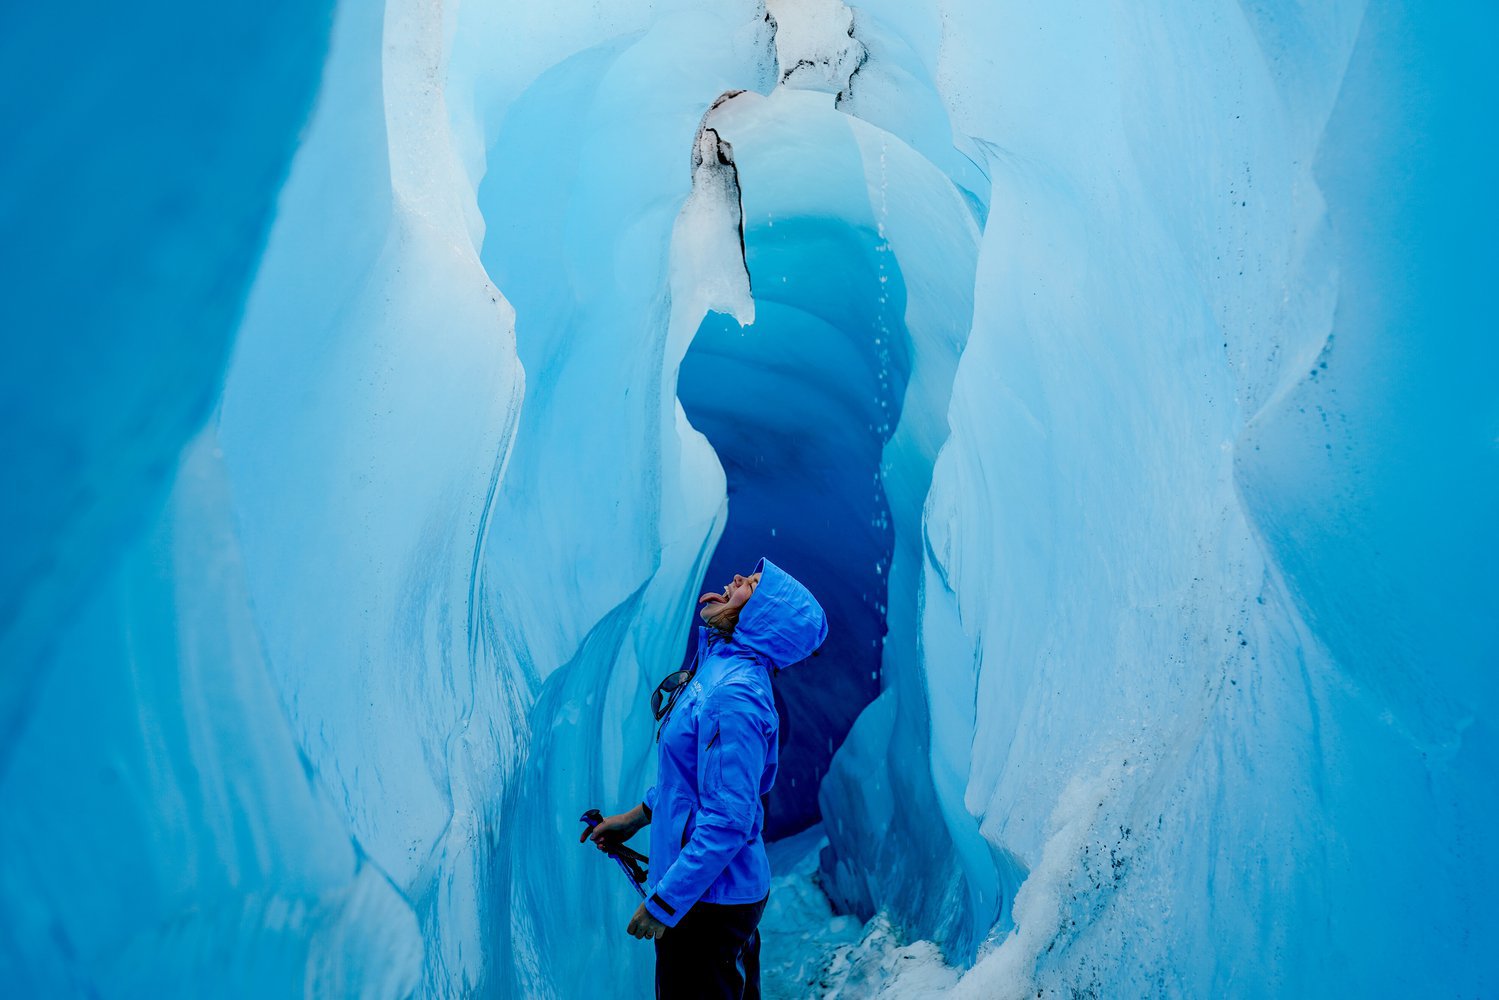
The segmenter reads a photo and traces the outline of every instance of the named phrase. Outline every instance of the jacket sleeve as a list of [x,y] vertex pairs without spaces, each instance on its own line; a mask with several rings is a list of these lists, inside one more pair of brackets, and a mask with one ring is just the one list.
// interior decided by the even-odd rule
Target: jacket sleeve
[[648,911],[670,928],[698,901],[731,860],[747,844],[758,814],[761,782],[766,762],[771,726],[763,696],[745,685],[729,683],[717,688],[709,698],[698,731],[697,765],[699,778],[699,804],[695,826],[685,847],[656,884],[655,892],[646,903]]
[[642,803],[645,809],[647,820],[650,820],[655,810],[657,797],[657,790],[655,784],[646,790]]

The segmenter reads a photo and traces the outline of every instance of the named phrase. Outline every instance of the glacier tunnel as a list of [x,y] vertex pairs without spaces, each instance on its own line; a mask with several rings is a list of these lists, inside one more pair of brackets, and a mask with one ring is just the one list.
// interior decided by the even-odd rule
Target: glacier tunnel
[[[888,508],[878,481],[882,430],[897,415],[902,374],[881,357],[880,332],[893,339],[900,332],[897,301],[895,331],[881,314],[878,278],[861,248],[795,219],[780,226],[790,245],[766,246],[764,232],[745,233],[751,279],[758,282],[755,324],[746,328],[716,312],[699,330],[682,365],[678,393],[690,421],[704,432],[725,467],[729,505],[724,533],[707,567],[707,586],[752,567],[761,553],[769,554],[817,593],[829,617],[829,638],[814,665],[777,675],[784,766],[772,795],[766,833],[771,837],[796,833],[818,819],[816,793],[831,757],[860,711],[877,693],[891,537]],[[818,286],[801,292],[810,302],[774,296],[773,287],[794,277]],[[821,372],[839,372],[839,381],[831,386]]]
[[773,678],[782,766],[765,805],[771,888],[760,929],[765,997],[1492,996],[1494,967],[1499,686],[1499,358],[1486,294],[1495,277],[1493,10],[1373,0],[1038,5],[984,0],[567,0],[528,7],[492,1],[333,0],[211,12],[175,3],[0,10],[1,162],[4,513],[0,533],[0,976],[8,996],[648,997],[653,950],[624,932],[639,899],[608,860],[578,846],[582,811],[631,809],[654,779],[653,687],[693,653],[696,596],[768,556],[807,585],[828,613],[827,643]]

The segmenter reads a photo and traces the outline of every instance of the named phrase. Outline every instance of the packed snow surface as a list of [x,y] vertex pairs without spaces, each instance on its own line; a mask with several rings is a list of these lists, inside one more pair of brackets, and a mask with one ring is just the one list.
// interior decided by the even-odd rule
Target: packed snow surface
[[650,995],[651,950],[622,931],[637,901],[616,871],[576,843],[584,808],[628,809],[650,783],[651,688],[682,660],[696,594],[763,554],[796,571],[831,611],[828,649],[778,678],[787,767],[770,807],[777,877],[763,928],[767,996],[1485,996],[1498,994],[1495,824],[1499,822],[1499,352],[1492,335],[1495,8],[1407,2],[1014,3],[1009,0],[566,0],[540,5],[344,0],[225,8],[12,5],[0,15],[0,178],[4,542],[0,576],[0,979],[15,996],[598,996]]

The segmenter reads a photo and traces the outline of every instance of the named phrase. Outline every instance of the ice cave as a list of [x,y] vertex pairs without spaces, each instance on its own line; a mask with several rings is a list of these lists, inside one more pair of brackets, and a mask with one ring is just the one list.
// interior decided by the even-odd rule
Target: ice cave
[[608,859],[579,846],[581,812],[638,804],[657,763],[651,690],[694,656],[694,597],[767,556],[805,583],[827,612],[827,642],[774,679],[781,771],[762,809],[773,886],[760,928],[763,995],[776,998],[1499,997],[1499,331],[1484,298],[1499,284],[1494,4],[1383,0],[1015,3],[1008,0],[278,0],[242,8],[89,3],[0,9],[3,467],[0,575],[0,982],[12,997],[650,997],[653,950],[624,931],[639,900]]

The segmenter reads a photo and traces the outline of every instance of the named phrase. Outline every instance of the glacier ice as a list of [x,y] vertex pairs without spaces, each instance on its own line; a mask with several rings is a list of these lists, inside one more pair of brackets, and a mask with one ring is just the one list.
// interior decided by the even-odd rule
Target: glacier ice
[[348,839],[345,816],[314,784],[271,681],[244,590],[242,563],[229,520],[228,482],[211,431],[188,443],[162,514],[114,563],[58,641],[51,667],[7,759],[1,832],[5,910],[3,962],[11,995],[222,995],[227,979],[246,995],[303,981],[333,995],[404,996],[416,988],[424,940],[400,889]]
[[[0,684],[0,748],[8,745],[25,715],[55,641],[58,619],[98,584],[99,571],[148,526],[165,497],[170,467],[214,406],[244,287],[250,281],[282,178],[315,92],[327,36],[328,3],[273,4],[261,12],[226,12],[205,32],[185,4],[161,4],[148,17],[103,3],[87,6],[88,31],[57,12],[12,5],[0,12],[0,46],[6,81],[0,111],[7,138],[0,216],[5,294],[0,297],[0,323],[9,351],[0,371],[0,456],[9,472],[3,499],[4,560],[0,564],[0,645],[9,668]],[[216,72],[231,60],[237,72]]]
[[834,614],[829,647],[779,679],[788,767],[770,807],[779,875],[766,929],[771,994],[1030,996],[1487,995],[1499,987],[1492,961],[1499,586],[1499,358],[1482,295],[1495,275],[1489,10],[1396,3],[1211,2],[1174,8],[940,0],[635,0],[537,5],[349,0],[226,11],[89,7],[87,23],[45,6],[0,12],[4,273],[5,553],[0,585],[0,975],[17,995],[576,996],[647,991],[650,955],[621,932],[634,901],[575,837],[582,808],[627,806],[650,780],[649,688],[682,657],[700,580],[763,553],[796,570]]

